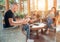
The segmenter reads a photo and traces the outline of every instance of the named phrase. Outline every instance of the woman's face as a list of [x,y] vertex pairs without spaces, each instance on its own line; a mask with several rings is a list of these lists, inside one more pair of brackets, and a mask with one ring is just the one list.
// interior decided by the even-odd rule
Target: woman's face
[[54,13],[51,9],[50,14],[54,14]]
[[52,11],[55,12],[55,10],[56,9],[52,8]]
[[51,14],[54,14],[53,10],[52,12],[51,10]]

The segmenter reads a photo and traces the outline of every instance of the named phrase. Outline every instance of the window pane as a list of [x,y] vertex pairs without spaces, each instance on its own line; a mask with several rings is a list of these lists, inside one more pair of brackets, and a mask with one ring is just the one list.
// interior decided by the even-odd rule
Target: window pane
[[0,0],[0,10],[5,10],[5,0]]
[[24,13],[27,14],[28,13],[27,2],[28,1],[24,1]]
[[48,10],[50,10],[53,6],[53,0],[48,0]]
[[44,11],[45,9],[45,0],[38,0],[38,9]]
[[[34,5],[34,6],[35,9],[33,10],[37,10],[37,7],[39,11],[40,10],[44,11],[45,9],[45,0],[38,0],[34,0],[34,4],[33,3],[33,0],[30,0],[30,7],[32,11],[33,9],[32,10],[33,6]],[[36,2],[38,1],[38,3]]]
[[60,0],[57,0],[57,10],[60,10]]
[[33,5],[32,1],[34,0],[30,0],[30,10],[33,11],[33,10],[32,7],[33,9]]

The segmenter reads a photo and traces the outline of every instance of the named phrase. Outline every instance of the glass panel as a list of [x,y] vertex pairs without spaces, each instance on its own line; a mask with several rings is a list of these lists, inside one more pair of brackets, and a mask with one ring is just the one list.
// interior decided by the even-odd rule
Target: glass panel
[[45,0],[38,0],[38,10],[40,10],[44,11],[45,9]]
[[0,10],[5,10],[5,0],[0,0]]
[[30,7],[32,10],[32,0],[30,0]]
[[[1,13],[4,17],[5,7],[5,0],[0,0],[0,15]],[[1,18],[1,14],[0,16]]]
[[27,14],[28,12],[28,11],[27,8],[28,10],[27,5],[27,1],[24,1],[24,14]]
[[[35,9],[33,10],[37,10],[37,7],[39,11],[40,10],[44,11],[45,9],[45,0],[38,0],[34,0],[34,5]],[[32,11],[33,9],[32,10],[33,7],[33,0],[30,0],[30,7]],[[38,3],[36,2],[38,1]]]
[[48,10],[50,10],[53,6],[53,0],[48,0]]
[[60,10],[60,0],[57,0],[57,10]]

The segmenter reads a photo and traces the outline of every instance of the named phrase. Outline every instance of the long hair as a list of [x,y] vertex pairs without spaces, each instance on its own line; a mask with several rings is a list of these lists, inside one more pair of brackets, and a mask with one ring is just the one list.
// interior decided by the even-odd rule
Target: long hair
[[56,14],[56,8],[54,7],[52,7],[51,10],[54,9],[54,11],[55,9],[54,14]]

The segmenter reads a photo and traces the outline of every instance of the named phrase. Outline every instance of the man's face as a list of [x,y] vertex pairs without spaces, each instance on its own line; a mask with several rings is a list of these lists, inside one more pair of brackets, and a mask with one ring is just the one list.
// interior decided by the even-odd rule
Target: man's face
[[18,9],[18,5],[14,5],[14,11],[15,13]]

